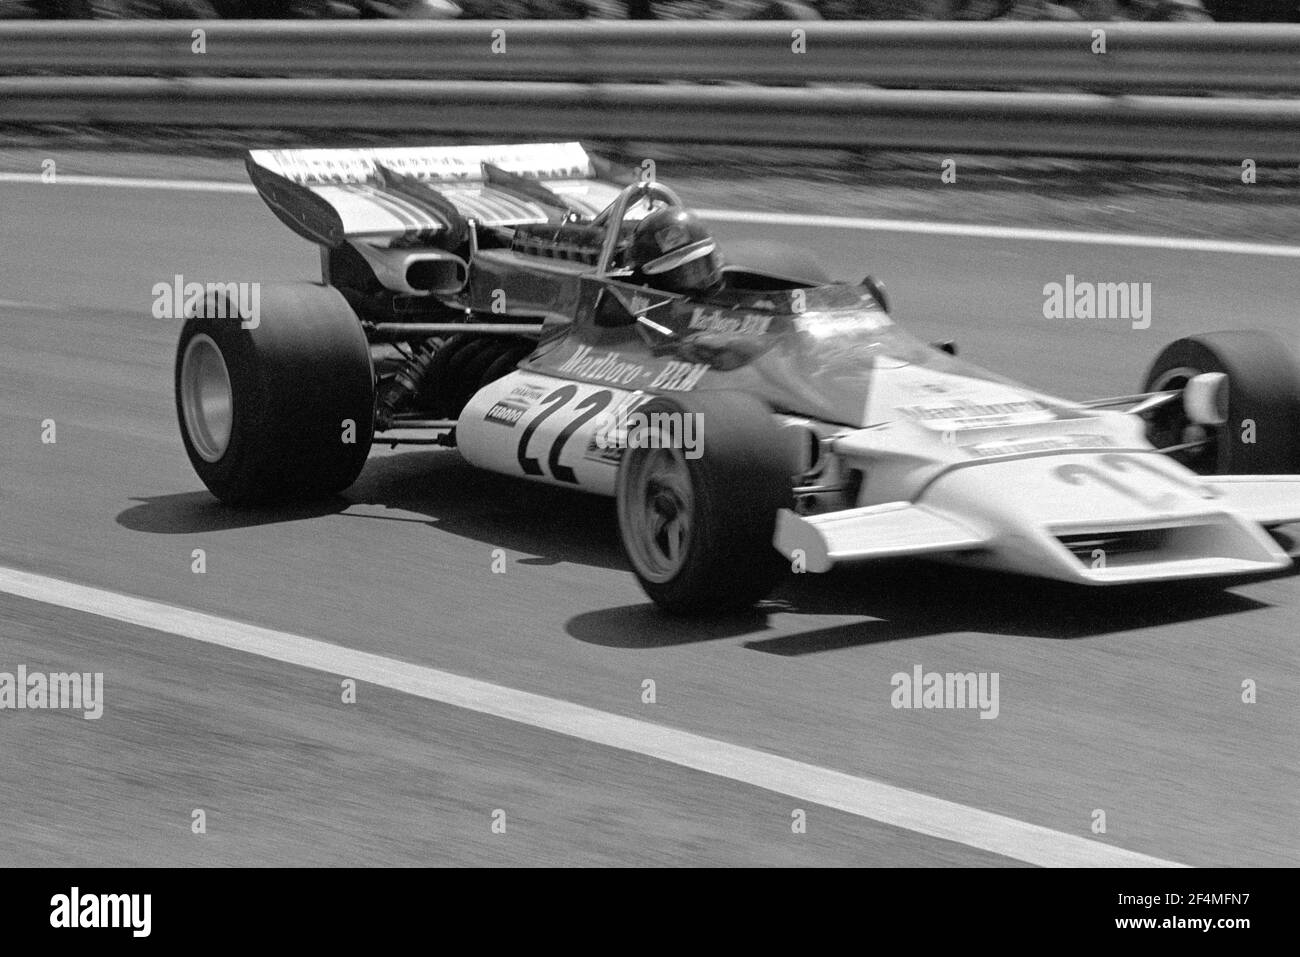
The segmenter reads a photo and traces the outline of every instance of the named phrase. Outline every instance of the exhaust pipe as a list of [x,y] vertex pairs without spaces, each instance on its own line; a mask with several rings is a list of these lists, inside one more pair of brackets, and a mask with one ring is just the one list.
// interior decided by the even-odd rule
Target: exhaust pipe
[[446,251],[433,249],[410,249],[379,247],[363,242],[351,243],[370,265],[379,281],[387,288],[410,295],[454,295],[462,290],[468,278],[468,264],[460,257]]
[[450,295],[460,292],[467,280],[467,263],[458,257],[448,253],[438,257],[428,256],[414,256],[409,259],[406,266],[406,285],[412,289],[439,295]]

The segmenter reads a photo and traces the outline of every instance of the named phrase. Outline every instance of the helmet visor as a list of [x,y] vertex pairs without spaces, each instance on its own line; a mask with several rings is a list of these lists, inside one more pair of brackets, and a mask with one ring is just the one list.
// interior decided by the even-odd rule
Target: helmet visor
[[712,254],[716,248],[715,242],[710,238],[705,238],[676,249],[646,263],[642,268],[642,272],[647,275],[656,275],[668,272]]
[[719,258],[710,252],[703,256],[695,258],[662,276],[659,282],[661,286],[680,292],[701,292],[707,290],[717,284],[721,277],[721,268]]

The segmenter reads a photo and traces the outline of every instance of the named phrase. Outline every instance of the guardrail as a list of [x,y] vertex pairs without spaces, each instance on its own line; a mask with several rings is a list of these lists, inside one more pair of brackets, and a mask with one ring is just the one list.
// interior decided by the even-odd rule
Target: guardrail
[[[1283,94],[1300,90],[1300,27],[1104,24],[1107,53],[1092,53],[1092,26],[1076,24],[747,23],[477,22],[445,24],[224,22],[0,23],[0,122],[383,130],[490,138],[569,138],[1241,161],[1289,162],[1300,158],[1300,98],[1129,95],[1133,90],[1226,91]],[[1000,92],[1006,86],[1124,92]],[[806,85],[852,82],[853,88]],[[871,89],[892,84],[926,89]]]
[[[0,22],[0,75],[37,73],[132,76],[261,76],[601,82],[736,81],[770,84],[822,82],[946,89],[1042,88],[1079,90],[1261,93],[1300,92],[1300,25],[1080,23],[746,22],[635,22],[585,21],[472,21],[449,23],[266,21],[157,22]],[[1094,30],[1105,31],[1105,53],[1094,52]],[[203,30],[203,53],[194,52],[194,30]]]

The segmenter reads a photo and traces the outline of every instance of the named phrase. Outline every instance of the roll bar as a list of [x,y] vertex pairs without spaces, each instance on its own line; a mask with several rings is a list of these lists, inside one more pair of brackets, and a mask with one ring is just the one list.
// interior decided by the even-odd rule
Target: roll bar
[[596,275],[602,276],[608,273],[617,249],[623,219],[628,208],[643,198],[650,200],[661,199],[669,206],[682,207],[682,202],[674,191],[656,182],[652,181],[644,183],[634,183],[625,188],[615,200],[592,220],[592,225],[606,224],[606,231],[596,269]]

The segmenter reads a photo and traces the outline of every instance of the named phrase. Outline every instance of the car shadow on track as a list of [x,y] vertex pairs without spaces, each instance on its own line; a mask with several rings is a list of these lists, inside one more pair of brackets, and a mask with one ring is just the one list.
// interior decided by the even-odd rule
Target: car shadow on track
[[250,508],[223,506],[205,490],[131,500],[138,503],[117,515],[117,522],[130,530],[158,534],[178,534],[250,528],[335,515],[354,520],[421,523],[450,534],[530,556],[512,560],[525,565],[577,564],[623,571],[627,566],[619,542],[613,501],[568,489],[533,483],[477,469],[447,449],[373,456],[358,481],[341,495],[314,503]]
[[222,505],[207,490],[130,499],[137,503],[118,514],[115,521],[129,530],[157,534],[192,534],[198,532],[222,531],[309,519],[339,513],[352,504],[344,498],[338,497],[311,503],[262,508],[238,508]]
[[[703,620],[674,619],[647,602],[586,612],[569,619],[565,628],[575,640],[607,647],[647,649],[742,637],[746,648],[779,656],[796,656],[953,632],[1054,639],[1078,639],[1240,613],[1266,605],[1228,590],[1231,583],[1183,583],[1093,588],[912,560],[837,569],[826,575],[789,575],[769,600],[744,613]],[[459,537],[531,556],[514,560],[524,565],[575,564],[626,572],[613,503],[606,499],[477,470],[457,455],[441,450],[376,456],[348,493],[316,504],[238,510],[220,505],[205,491],[138,499],[116,518],[126,528],[160,535],[235,529],[336,515],[354,520],[418,522]],[[776,614],[813,617],[810,629],[789,634],[788,621],[774,622]],[[839,619],[817,628],[815,617]]]
[[[1175,583],[1101,589],[916,561],[897,561],[861,568],[837,569],[826,575],[789,576],[772,597],[747,614],[690,622],[665,615],[648,604],[607,609],[575,616],[565,625],[571,637],[594,644],[631,649],[653,648],[745,636],[744,648],[781,656],[797,656],[955,632],[1044,639],[1078,639],[1234,614],[1266,607],[1265,603],[1231,592],[1222,584]],[[856,618],[798,632],[763,636],[775,627],[770,616],[781,614]]]
[[[618,535],[616,514],[612,500],[579,491],[531,482],[478,469],[456,454],[445,451],[403,453],[372,460],[358,482],[346,494],[356,504],[379,506],[423,517],[392,516],[390,520],[423,521],[442,532],[533,557],[512,559],[525,565],[577,564],[608,569],[627,569]],[[345,514],[351,518],[382,520],[390,517],[370,511]]]

